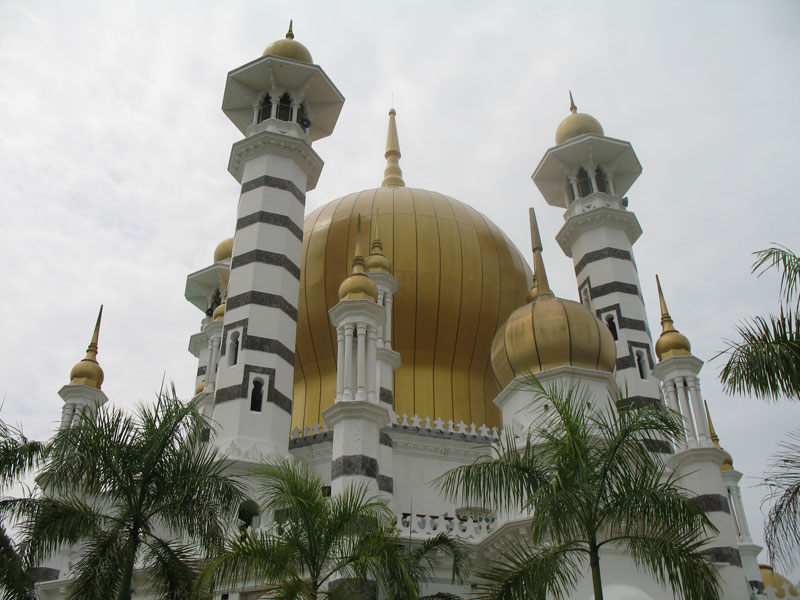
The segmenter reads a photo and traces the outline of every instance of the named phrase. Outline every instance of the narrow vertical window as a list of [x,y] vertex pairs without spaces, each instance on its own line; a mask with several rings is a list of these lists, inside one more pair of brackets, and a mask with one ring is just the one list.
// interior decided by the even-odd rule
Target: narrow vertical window
[[642,379],[647,379],[647,365],[645,357],[643,351],[636,351],[636,361],[639,373]]
[[589,288],[588,282],[581,290],[581,296],[582,302],[586,308],[591,310],[591,306]]
[[277,118],[284,121],[290,121],[292,109],[291,104],[291,99],[288,93],[284,93],[281,97],[277,109]]
[[580,197],[584,197],[592,193],[592,186],[590,178],[588,172],[582,167],[578,169],[577,178],[578,192]]
[[238,330],[231,335],[231,340],[229,345],[228,354],[228,365],[233,366],[238,363],[239,345],[239,341],[240,335]]
[[263,381],[260,379],[254,379],[252,391],[250,397],[250,410],[256,412],[261,412],[262,408],[263,398]]
[[613,315],[607,315],[605,318],[606,324],[612,335],[614,340],[617,341],[618,339],[618,333],[614,317]]
[[605,174],[603,170],[598,166],[595,172],[595,180],[597,184],[597,191],[599,192],[608,193],[608,188],[607,179]]
[[271,117],[272,103],[270,95],[266,95],[262,102],[260,114],[259,118],[259,122],[269,119]]

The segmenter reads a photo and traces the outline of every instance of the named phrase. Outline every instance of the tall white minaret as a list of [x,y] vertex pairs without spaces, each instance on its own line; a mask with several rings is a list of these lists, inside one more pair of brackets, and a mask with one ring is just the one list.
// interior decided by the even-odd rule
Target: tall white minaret
[[109,400],[101,388],[104,378],[104,373],[97,360],[99,334],[103,309],[101,305],[93,334],[84,358],[73,367],[70,373],[70,383],[62,387],[58,392],[64,401],[60,428],[68,428],[79,423],[81,419],[90,416]]
[[[680,486],[694,494],[694,499],[703,509],[718,531],[705,551],[720,571],[721,599],[746,600],[751,597],[751,580],[756,586],[760,576],[753,557],[742,555],[740,544],[750,540],[741,540],[737,513],[742,507],[733,505],[735,494],[731,493],[729,482],[723,481],[721,467],[729,456],[713,441],[709,417],[701,394],[698,376],[704,362],[692,355],[689,339],[676,330],[669,314],[659,280],[657,281],[661,313],[662,332],[654,347],[659,361],[652,373],[660,380],[668,406],[683,417],[684,435],[667,464],[674,472]],[[742,524],[747,529],[746,520]]]
[[645,404],[660,400],[658,381],[651,375],[655,363],[637,269],[632,248],[642,231],[635,214],[628,210],[628,201],[625,194],[643,170],[630,143],[605,136],[601,124],[589,114],[578,113],[570,92],[570,115],[561,122],[556,131],[556,146],[547,151],[531,177],[548,203],[565,209],[564,218],[566,222],[555,238],[565,254],[573,259],[580,301],[607,325],[616,341],[616,381],[630,402]]
[[213,317],[223,319],[215,387],[213,418],[217,425],[217,443],[234,458],[257,460],[268,454],[288,455],[303,223],[306,192],[315,187],[324,163],[311,147],[313,141],[331,135],[345,99],[320,67],[314,64],[307,49],[294,39],[291,27],[285,38],[268,46],[262,57],[228,73],[222,110],[246,137],[233,145],[228,169],[241,185],[226,300]]

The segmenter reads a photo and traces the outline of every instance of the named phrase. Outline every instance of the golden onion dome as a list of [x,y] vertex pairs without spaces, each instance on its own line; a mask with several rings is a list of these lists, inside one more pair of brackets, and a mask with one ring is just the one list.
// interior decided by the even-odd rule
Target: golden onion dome
[[204,390],[206,382],[205,380],[201,380],[201,381],[197,383],[195,390],[195,395],[199,394]]
[[226,239],[219,243],[215,249],[213,257],[215,263],[231,258],[232,254],[233,246],[233,237]]
[[301,43],[295,40],[292,28],[292,21],[290,21],[289,29],[284,39],[280,39],[268,45],[261,56],[272,55],[309,64],[313,64],[312,56],[307,48]]
[[71,369],[70,376],[70,384],[75,385],[86,385],[95,388],[99,390],[104,380],[104,373],[97,360],[99,331],[101,322],[103,308],[101,305],[92,338],[86,352],[86,356]]
[[761,563],[759,566],[762,579],[765,587],[765,591],[777,598],[785,599],[800,597],[800,592],[796,586],[791,583],[786,577],[774,571],[772,567]]
[[352,269],[351,274],[340,284],[338,293],[340,301],[351,300],[369,300],[373,302],[377,301],[378,292],[376,284],[365,274],[365,261],[363,257],[361,239],[362,235],[361,228],[361,216],[358,215],[357,220],[356,237],[354,255],[352,262]]
[[661,313],[662,332],[655,344],[655,351],[660,361],[676,356],[687,356],[691,354],[691,344],[687,337],[674,328],[674,324],[672,319],[668,312],[666,304],[658,276],[656,275],[657,284]]
[[549,285],[541,254],[542,247],[533,209],[530,209],[532,242],[534,257],[534,284],[527,296],[529,303],[515,310],[498,330],[493,340],[491,350],[491,362],[493,371],[499,385],[504,388],[516,377],[567,365],[601,371],[612,372],[616,361],[616,349],[614,339],[607,327],[580,303],[555,297]]
[[374,220],[375,224],[370,254],[365,260],[365,265],[367,272],[374,273],[378,272],[391,273],[391,266],[387,258],[383,253],[383,248],[380,236],[380,219],[377,213]]
[[224,320],[225,310],[226,306],[224,302],[217,306],[213,313],[212,317],[213,321],[221,322]]
[[599,121],[589,114],[582,113],[578,113],[572,97],[572,93],[570,91],[570,108],[571,114],[561,121],[556,130],[555,139],[557,146],[573,138],[586,134],[604,135],[604,131]]

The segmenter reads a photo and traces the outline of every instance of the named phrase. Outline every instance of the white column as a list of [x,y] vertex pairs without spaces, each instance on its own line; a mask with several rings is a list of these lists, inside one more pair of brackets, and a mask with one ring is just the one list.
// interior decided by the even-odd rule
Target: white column
[[[675,387],[673,380],[667,380],[662,384],[666,393],[668,407],[680,414],[680,410],[677,399]],[[685,430],[677,442],[679,447],[686,447],[686,441]]]
[[357,383],[356,400],[364,400],[366,397],[366,338],[366,326],[362,324],[358,324],[357,329],[357,362],[356,371]]
[[368,326],[367,331],[367,352],[366,361],[367,391],[367,400],[373,402],[377,402],[377,385],[376,387],[377,375],[376,347],[377,329],[372,326]]
[[741,541],[746,542],[751,542],[751,536],[745,515],[740,491],[738,485],[728,486],[729,493],[732,499]]
[[675,381],[678,396],[681,408],[681,413],[683,414],[687,435],[688,444],[691,448],[697,446],[697,441],[695,429],[693,423],[690,404],[686,388],[682,378],[678,377]]
[[343,396],[344,386],[344,365],[345,345],[344,328],[340,326],[337,330],[337,346],[338,350],[337,355],[337,377],[336,400],[337,401],[341,400]]
[[[378,327],[378,332],[378,340],[377,338],[378,347],[384,347],[385,332],[386,322]],[[378,306],[385,306],[384,302],[385,296],[385,292],[379,288],[377,302]]]
[[384,346],[391,348],[392,332],[392,315],[393,293],[387,292],[385,296],[385,302],[386,318],[384,330]]
[[209,341],[209,358],[206,375],[206,383],[204,391],[211,392],[215,391],[215,386],[217,371],[217,365],[219,357],[220,347],[220,338],[215,335],[211,335]]
[[353,362],[352,358],[353,342],[353,324],[349,323],[345,325],[345,340],[344,363],[344,380],[343,399],[348,400],[353,400]]
[[689,393],[694,411],[695,422],[698,432],[698,437],[701,445],[709,446],[712,445],[708,423],[704,405],[701,397],[698,378],[694,376],[688,376],[687,381]]

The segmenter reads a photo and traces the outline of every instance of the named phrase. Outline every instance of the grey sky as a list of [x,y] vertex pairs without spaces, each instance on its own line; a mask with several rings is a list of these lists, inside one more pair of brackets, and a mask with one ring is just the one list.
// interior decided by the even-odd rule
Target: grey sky
[[[777,308],[777,281],[749,275],[752,251],[777,242],[799,250],[796,183],[800,121],[797,117],[800,2],[494,2],[283,2],[69,2],[0,0],[0,207],[0,253],[5,259],[5,290],[0,301],[5,324],[0,351],[0,396],[5,420],[22,424],[29,435],[47,436],[61,413],[57,392],[86,348],[99,304],[106,303],[99,358],[107,376],[103,389],[113,401],[129,405],[152,398],[165,375],[184,397],[192,393],[195,362],[185,348],[202,315],[182,299],[186,274],[210,263],[215,245],[233,233],[238,187],[226,170],[230,146],[240,135],[219,109],[226,72],[259,56],[268,43],[283,36],[292,17],[297,35],[347,98],[335,135],[314,145],[326,163],[318,188],[308,195],[308,211],[343,194],[380,185],[387,114],[394,93],[406,184],[450,194],[487,214],[529,255],[526,207],[537,207],[551,284],[560,296],[577,299],[573,267],[553,239],[562,222],[561,209],[547,206],[529,178],[568,110],[567,89],[573,90],[578,108],[599,118],[607,135],[631,141],[645,170],[628,195],[645,233],[634,248],[653,333],[660,331],[653,273],[659,272],[676,326],[691,339],[695,355],[707,361],[721,348],[737,319]],[[720,360],[706,365],[701,381],[721,440],[745,475],[742,486],[752,529],[761,537],[760,489],[753,488],[778,440],[799,421],[800,404],[768,405],[753,399],[725,397],[716,381]]]

